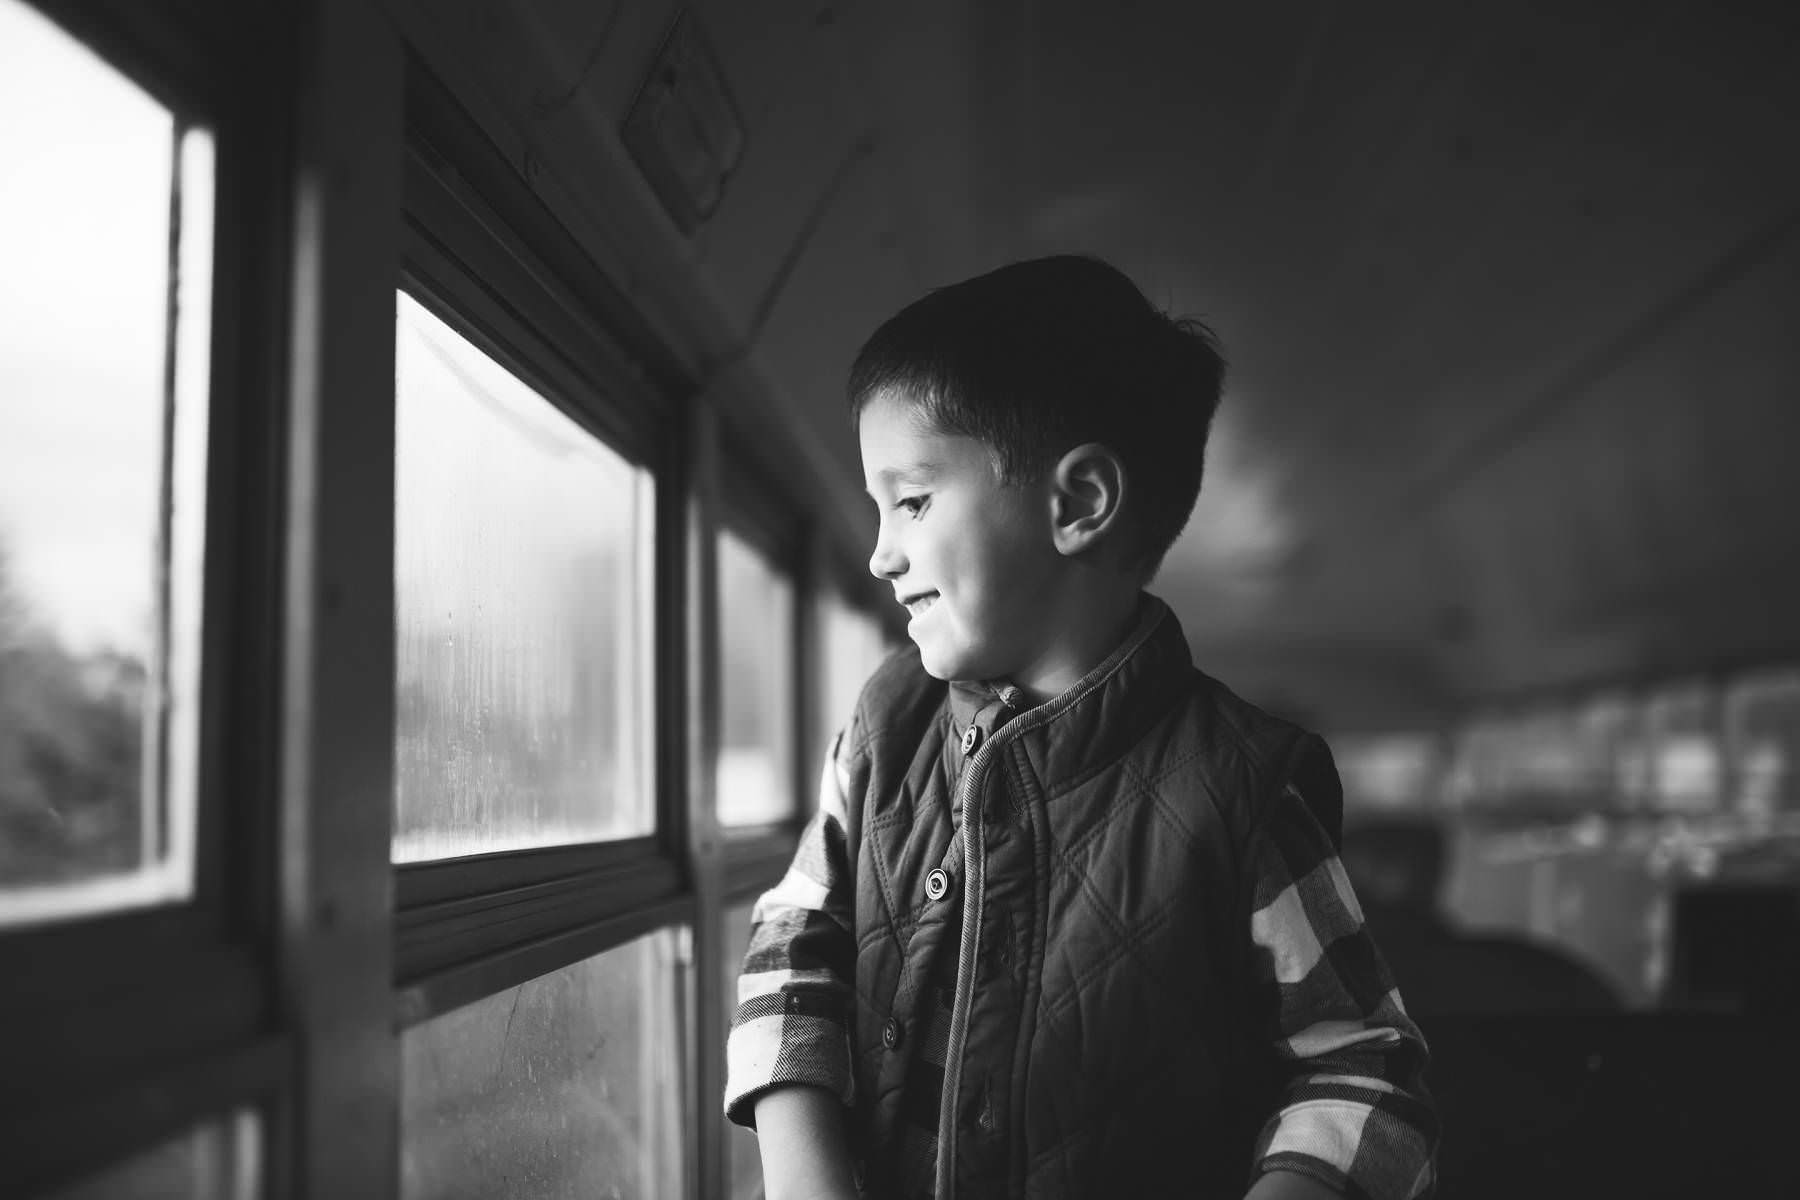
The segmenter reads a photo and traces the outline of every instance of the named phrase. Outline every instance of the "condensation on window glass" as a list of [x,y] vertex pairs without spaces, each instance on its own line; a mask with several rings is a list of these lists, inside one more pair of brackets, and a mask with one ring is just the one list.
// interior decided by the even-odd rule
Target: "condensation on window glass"
[[754,826],[781,820],[794,812],[793,735],[795,716],[794,640],[795,600],[793,581],[741,538],[723,531],[718,539],[718,608],[720,615],[720,746],[717,773],[718,817],[723,826]]
[[642,835],[653,831],[651,687],[654,487],[651,474],[631,464],[404,292],[398,298],[396,429],[396,579],[397,636],[395,861],[403,862]]
[[401,1195],[426,1200],[591,1200],[592,1196],[639,1200],[685,1196],[683,1134],[691,1097],[683,1045],[689,1024],[689,933],[682,928],[664,930],[460,1008],[406,1031],[402,1036]]
[[252,1200],[262,1194],[262,1180],[260,1123],[254,1111],[242,1110],[203,1125],[151,1149],[137,1153],[95,1175],[50,1194],[43,1200],[166,1200],[174,1196],[189,1200]]
[[[763,1194],[760,1147],[756,1134],[743,1127],[727,1121],[728,1193],[730,1200],[760,1200]],[[750,937],[753,903],[725,909],[722,923],[723,955],[722,967],[724,982],[726,1034],[737,1003],[738,991],[737,983]]]
[[0,111],[12,118],[0,123],[0,259],[7,274],[0,295],[0,580],[0,925],[39,922],[184,899],[192,892],[196,797],[214,187],[213,140],[25,4],[0,0]]
[[878,621],[867,613],[847,603],[835,594],[828,594],[823,606],[822,655],[822,702],[820,708],[820,745],[829,746],[831,737],[847,723],[862,687],[886,655],[888,646]]

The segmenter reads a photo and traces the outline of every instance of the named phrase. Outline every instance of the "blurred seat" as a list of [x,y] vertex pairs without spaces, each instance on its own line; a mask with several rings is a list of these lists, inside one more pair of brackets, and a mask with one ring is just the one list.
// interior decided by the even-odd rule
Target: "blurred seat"
[[1789,1017],[1800,1009],[1800,888],[1791,883],[1703,885],[1682,890],[1675,896],[1671,926],[1671,969],[1664,1002],[1667,1006],[1756,1016]]
[[1790,1020],[1753,1020],[1718,1014],[1622,1012],[1438,1018],[1425,1023],[1432,1057],[1427,1079],[1443,1124],[1439,1155],[1439,1195],[1448,1200],[1585,1200],[1589,1197],[1671,1198],[1793,1195],[1797,1191],[1789,1147],[1792,1111],[1781,1090],[1800,1064],[1800,1038]]
[[1448,1015],[1617,1011],[1622,1006],[1617,993],[1598,974],[1563,952],[1520,936],[1463,933],[1450,925],[1439,910],[1438,897],[1445,866],[1445,839],[1439,823],[1426,816],[1393,815],[1354,821],[1346,829],[1341,859],[1363,906],[1369,928],[1393,972],[1408,1010],[1415,1018]]

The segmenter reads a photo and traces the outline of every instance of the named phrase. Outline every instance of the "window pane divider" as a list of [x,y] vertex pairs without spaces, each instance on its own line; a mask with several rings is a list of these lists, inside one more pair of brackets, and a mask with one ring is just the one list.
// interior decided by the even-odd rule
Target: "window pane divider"
[[[617,898],[591,897],[583,921],[521,942],[519,930],[507,928],[493,949],[405,979],[395,992],[394,1025],[397,1030],[416,1025],[445,1012],[620,946],[655,929],[694,921],[697,902],[691,894],[675,893],[621,912]],[[406,939],[402,936],[402,959]]]
[[639,864],[657,855],[657,840],[651,836],[607,842],[531,849],[396,865],[396,910],[404,916],[410,910],[451,899],[482,895],[541,881],[613,871]]
[[396,917],[396,982],[405,987],[437,972],[502,952],[508,946],[555,937],[568,931],[591,927],[615,916],[626,917],[688,897],[682,872],[673,859],[657,856],[617,863],[606,869],[531,881],[417,905],[401,910]]

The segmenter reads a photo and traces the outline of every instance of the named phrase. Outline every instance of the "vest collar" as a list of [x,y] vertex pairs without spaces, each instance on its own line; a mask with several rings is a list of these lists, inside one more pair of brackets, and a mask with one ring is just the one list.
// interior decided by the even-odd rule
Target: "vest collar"
[[942,757],[951,799],[951,817],[954,826],[960,824],[961,812],[960,779],[966,763],[994,732],[1026,708],[1027,700],[1021,689],[1003,681],[952,681],[949,686],[950,728],[942,749]]
[[[1097,743],[1126,735],[1138,722],[1119,719],[1132,710],[1159,709],[1158,699],[1189,682],[1193,661],[1177,618],[1162,600],[1145,592],[1141,598],[1137,621],[1131,633],[1111,655],[1068,689],[1030,711],[1033,725],[1054,721],[1058,729],[1054,741],[1075,754],[1102,748]],[[1023,691],[1003,680],[989,681],[954,681],[949,684],[950,729],[942,754],[954,795],[966,759],[1002,726],[1029,708]]]

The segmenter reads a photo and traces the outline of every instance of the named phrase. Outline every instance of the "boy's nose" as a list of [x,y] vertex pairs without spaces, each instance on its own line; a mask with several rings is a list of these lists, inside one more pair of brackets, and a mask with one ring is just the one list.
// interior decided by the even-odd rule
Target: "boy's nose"
[[894,579],[904,573],[905,567],[904,556],[894,547],[886,536],[878,536],[875,548],[869,561],[869,569],[872,575],[881,579]]

